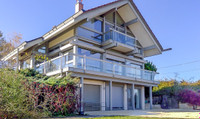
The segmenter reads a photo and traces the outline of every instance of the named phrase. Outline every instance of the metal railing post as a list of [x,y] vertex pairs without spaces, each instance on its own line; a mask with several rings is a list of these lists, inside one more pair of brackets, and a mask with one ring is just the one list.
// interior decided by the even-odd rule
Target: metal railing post
[[113,66],[113,75],[115,75],[115,64],[113,63],[112,62]]
[[84,70],[88,69],[87,68],[86,64],[87,66],[86,61],[86,55],[84,55],[83,60],[83,64],[82,65]]
[[43,71],[44,69],[44,74],[46,74],[46,61],[44,61],[44,68]]

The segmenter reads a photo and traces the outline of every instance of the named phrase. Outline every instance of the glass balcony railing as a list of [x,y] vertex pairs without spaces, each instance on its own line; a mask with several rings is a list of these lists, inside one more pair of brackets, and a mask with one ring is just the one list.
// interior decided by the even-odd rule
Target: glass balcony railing
[[136,43],[134,42],[136,42],[135,38],[120,32],[115,30],[110,30],[110,31],[105,33],[105,41],[110,40],[110,39],[116,41],[127,45],[132,46],[134,47]]
[[44,73],[44,74],[53,72],[64,69],[68,67],[71,67],[85,70],[99,72],[116,75],[134,78],[135,79],[154,80],[154,78],[156,74],[156,72],[154,72],[137,68],[126,65],[119,64],[103,60],[93,58],[84,56],[76,55],[71,55],[72,54],[68,55],[60,56],[59,57],[49,61],[36,66],[36,70],[40,72],[40,73]]

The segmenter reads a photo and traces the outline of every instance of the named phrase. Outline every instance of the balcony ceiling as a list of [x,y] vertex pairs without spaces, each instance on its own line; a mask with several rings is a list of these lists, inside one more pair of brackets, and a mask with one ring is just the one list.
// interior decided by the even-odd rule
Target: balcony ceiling
[[[129,28],[136,37],[138,41],[139,41],[143,48],[144,48],[156,45],[157,46],[156,48],[145,51],[144,52],[145,57],[154,55],[161,54],[162,50],[161,50],[153,37],[150,33],[150,31],[148,31],[144,24],[141,20],[142,19],[138,17],[140,16],[136,14],[136,10],[129,4],[124,5],[126,6],[121,7],[117,10],[120,16],[121,16],[125,23],[126,23],[132,20],[137,19],[138,19],[138,22],[132,24],[128,26]],[[128,14],[123,14],[126,13]]]

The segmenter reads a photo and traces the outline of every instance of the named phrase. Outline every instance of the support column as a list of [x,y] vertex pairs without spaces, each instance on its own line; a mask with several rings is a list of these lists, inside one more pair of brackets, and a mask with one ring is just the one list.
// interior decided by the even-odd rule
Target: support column
[[153,107],[152,102],[152,86],[149,87],[149,92],[150,104],[150,109],[152,109],[152,105]]
[[132,109],[135,110],[135,86],[136,85],[132,84]]
[[[78,53],[78,46],[74,45],[76,46],[73,46],[73,65],[75,69],[77,66],[77,56],[76,56]],[[76,38],[76,40],[77,40],[77,39]]]
[[84,107],[83,96],[84,82],[84,78],[82,76],[80,79],[80,110],[79,114],[82,115],[84,115]]
[[128,106],[127,103],[128,105],[127,100],[127,84],[124,84],[124,110],[127,110],[128,108]]
[[111,111],[112,109],[112,81],[110,81],[109,84],[109,105]]
[[144,86],[142,86],[141,91],[141,104],[142,110],[145,110],[145,90]]
[[33,54],[32,53],[30,63],[30,67],[31,69],[35,69],[35,58]]
[[105,111],[105,104],[106,100],[105,95],[106,92],[105,87],[105,82],[103,82],[103,85],[101,87],[101,111]]
[[[105,30],[106,22],[105,23],[106,19],[105,21],[105,16],[103,16],[103,33],[105,33]],[[103,43],[105,40],[105,34],[103,36]]]

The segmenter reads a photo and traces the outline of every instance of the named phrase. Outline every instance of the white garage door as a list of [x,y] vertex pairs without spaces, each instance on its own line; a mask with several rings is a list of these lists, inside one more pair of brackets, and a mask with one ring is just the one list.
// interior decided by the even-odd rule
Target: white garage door
[[123,109],[123,86],[117,86],[113,85],[113,90],[112,88],[113,95],[112,93],[113,98],[112,99],[113,105],[113,109]]
[[87,111],[99,111],[100,109],[100,86],[96,85],[92,85],[84,84],[84,93],[83,91],[84,95],[83,97],[84,105],[84,110]]

